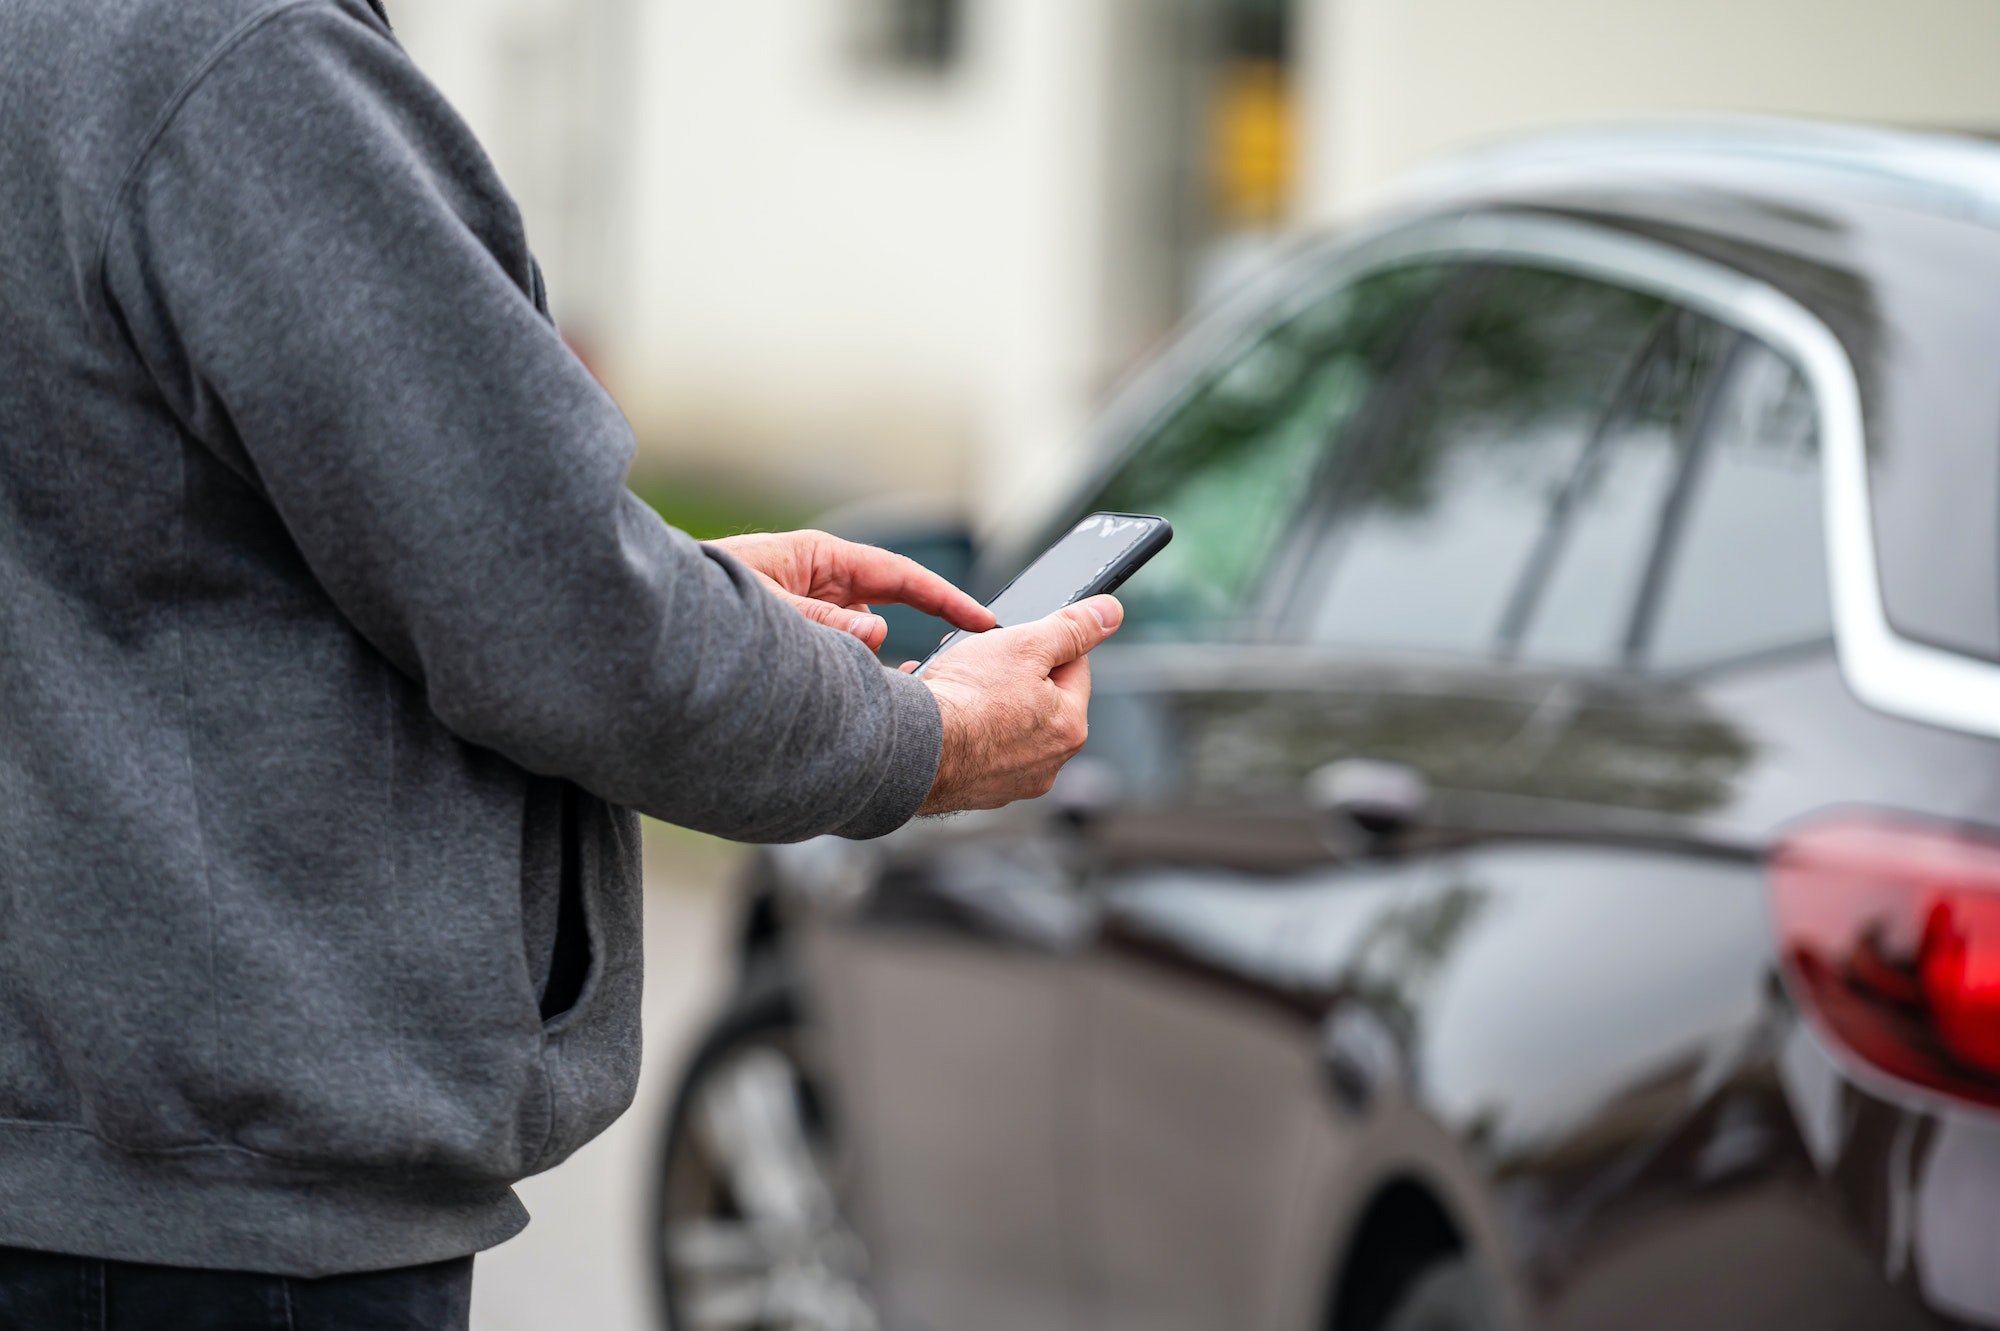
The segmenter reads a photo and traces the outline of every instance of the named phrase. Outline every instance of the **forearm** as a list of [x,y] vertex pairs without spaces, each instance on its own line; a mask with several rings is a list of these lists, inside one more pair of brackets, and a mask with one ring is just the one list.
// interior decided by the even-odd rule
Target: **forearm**
[[769,593],[743,566],[674,532],[632,501],[619,554],[570,571],[568,592],[536,619],[497,627],[480,614],[454,629],[449,669],[427,669],[432,704],[455,730],[536,770],[567,776],[603,796],[673,822],[742,841],[784,841],[830,832],[867,837],[893,829],[914,813],[933,784],[942,733],[936,703],[921,683],[882,669],[863,645],[849,636],[807,622]]

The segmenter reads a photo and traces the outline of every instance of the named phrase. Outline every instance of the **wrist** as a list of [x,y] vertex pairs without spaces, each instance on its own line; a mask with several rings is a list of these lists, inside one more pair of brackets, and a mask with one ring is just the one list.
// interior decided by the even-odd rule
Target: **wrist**
[[969,729],[965,711],[954,690],[937,688],[924,681],[930,689],[938,707],[942,732],[938,769],[928,796],[917,812],[919,817],[956,811],[960,807],[952,798],[962,788],[968,763]]

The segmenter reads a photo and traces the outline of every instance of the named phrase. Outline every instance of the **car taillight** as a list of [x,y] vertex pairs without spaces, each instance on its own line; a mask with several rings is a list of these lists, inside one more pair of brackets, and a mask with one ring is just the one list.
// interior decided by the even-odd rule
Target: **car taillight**
[[1779,947],[1789,985],[1808,1015],[1841,1047],[1892,1076],[1982,1104],[2000,1107],[2000,842],[1954,830],[1874,817],[1847,817],[1801,828],[1782,842],[1771,859],[1771,881]]

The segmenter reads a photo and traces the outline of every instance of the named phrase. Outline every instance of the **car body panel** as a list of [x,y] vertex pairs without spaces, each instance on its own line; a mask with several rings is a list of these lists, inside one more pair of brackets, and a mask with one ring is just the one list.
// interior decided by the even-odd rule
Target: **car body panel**
[[921,882],[868,860],[832,866],[833,875],[882,872],[865,897],[798,934],[837,1068],[839,1111],[858,1175],[859,1214],[893,1326],[991,1328],[1064,1325],[1069,1315],[1074,1222],[1062,1163],[1072,999],[1059,954],[1049,948],[1032,910],[1039,893],[1067,891],[1068,872],[1051,859],[1047,835],[983,837],[975,832],[954,845],[933,846],[937,865]]

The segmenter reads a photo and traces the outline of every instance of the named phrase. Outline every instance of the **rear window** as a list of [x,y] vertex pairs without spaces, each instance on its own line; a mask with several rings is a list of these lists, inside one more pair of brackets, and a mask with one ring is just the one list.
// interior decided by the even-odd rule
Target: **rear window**
[[1815,401],[1792,364],[1734,328],[1612,283],[1544,270],[1510,267],[1473,274],[1475,294],[1458,332],[1408,358],[1429,368],[1397,386],[1396,410],[1357,454],[1299,593],[1305,631],[1312,640],[1387,654],[1445,654],[1581,668],[1681,671],[1822,641],[1832,634]]
[[1748,343],[1723,382],[1707,434],[1683,482],[1684,507],[1666,548],[1658,602],[1641,659],[1660,669],[1689,668],[1824,639],[1833,633],[1826,560],[1818,433],[1812,395],[1799,372],[1762,344]]
[[1520,659],[1568,666],[1607,667],[1620,663],[1628,653],[1652,555],[1672,509],[1671,503],[1720,368],[1738,336],[1712,321],[1682,310],[1664,319],[1646,356],[1638,363],[1559,502],[1548,532],[1539,576],[1521,590],[1520,621],[1511,631],[1511,646]]
[[1312,595],[1310,636],[1318,641],[1358,648],[1483,655],[1495,650],[1515,596],[1541,541],[1553,509],[1632,363],[1642,354],[1666,307],[1656,299],[1596,281],[1536,269],[1495,272],[1436,373],[1409,386],[1405,427],[1380,440],[1344,502]]

